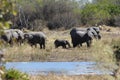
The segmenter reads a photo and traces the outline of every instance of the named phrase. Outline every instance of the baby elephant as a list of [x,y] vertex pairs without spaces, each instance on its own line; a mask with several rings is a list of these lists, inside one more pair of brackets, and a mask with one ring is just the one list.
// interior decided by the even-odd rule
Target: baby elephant
[[71,47],[69,42],[66,40],[62,40],[56,39],[54,42],[55,48],[59,48],[57,47],[62,46],[62,48],[67,48],[66,46],[67,44],[69,49]]

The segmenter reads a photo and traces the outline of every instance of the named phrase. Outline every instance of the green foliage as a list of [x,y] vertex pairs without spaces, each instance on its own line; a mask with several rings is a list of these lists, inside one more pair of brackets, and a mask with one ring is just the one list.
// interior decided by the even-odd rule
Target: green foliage
[[85,6],[82,10],[81,12],[82,20],[84,24],[95,24],[100,23],[105,24],[108,22],[106,21],[110,21],[109,20],[114,18],[114,16],[116,16],[120,14],[120,5],[116,5],[115,0],[110,0],[112,1],[108,0],[98,0],[94,3],[90,3],[85,5]]
[[[83,0],[79,1],[73,0],[13,0],[11,1],[16,1],[16,5],[17,4],[16,10],[18,10],[18,14],[15,19],[11,19],[14,20],[14,24],[13,24],[12,28],[17,28],[22,29],[23,27],[28,29],[35,30],[39,29],[40,26],[41,30],[43,28],[50,23],[50,27],[51,26],[54,28],[64,28],[62,27],[66,28],[66,25],[73,24],[73,23],[75,24],[67,28],[67,29],[73,27],[77,25],[86,25],[105,24],[112,26],[117,25],[115,26],[119,26],[120,23],[118,22],[119,20],[118,16],[120,15],[120,0],[91,0],[94,2],[87,2],[85,5],[85,1],[89,1],[87,0]],[[70,13],[73,15],[70,15],[71,17],[67,17],[63,14],[67,14]],[[68,24],[64,25],[63,23],[62,24],[61,26],[61,22],[64,22],[66,23],[64,20],[68,21]],[[73,19],[68,19],[72,17],[75,18]]]
[[[19,15],[16,16],[15,25],[11,27],[17,28],[16,27],[20,28],[20,29],[24,27],[28,29],[35,30],[39,30],[39,26],[41,29],[44,28],[44,25],[49,25],[50,22],[50,26],[57,29],[59,26],[59,28],[63,27],[65,28],[69,28],[75,24],[77,23],[74,23],[76,19],[73,17],[75,17],[73,12],[73,8],[78,7],[74,4],[78,4],[74,1],[66,0],[18,0],[17,2],[16,0],[17,6],[18,4],[17,8],[19,11]],[[69,15],[70,14],[68,13],[72,14],[73,15]],[[76,13],[78,13],[77,11]],[[67,15],[65,14],[69,14]],[[44,23],[46,24],[43,24]]]
[[17,70],[13,69],[9,69],[9,71],[8,69],[5,75],[5,79],[8,80],[29,80],[28,75]]
[[113,40],[112,42],[112,46],[114,50],[114,55],[116,59],[117,63],[118,62],[120,61],[120,40]]
[[[100,7],[100,5],[96,5],[96,4],[87,4],[83,9],[81,13],[83,21],[85,21],[85,22],[83,22],[84,24],[96,24],[96,23],[99,23],[100,21],[103,21],[104,19],[108,19],[110,16],[109,13],[105,9],[102,9],[102,7]],[[103,8],[104,8],[104,7]],[[86,22],[86,23],[85,22]]]
[[[0,34],[4,33],[2,32],[4,31],[2,30],[7,28],[8,29],[12,23],[10,19],[9,20],[8,16],[13,15],[13,16],[17,15],[16,11],[14,9],[15,5],[12,1],[8,0],[0,0]],[[2,44],[0,40],[0,47],[1,49],[1,44]]]
[[5,18],[7,15],[16,15],[17,14],[15,10],[14,11],[15,4],[12,2],[8,0],[0,0],[0,29],[9,28],[9,27],[11,23],[11,21],[10,20]]

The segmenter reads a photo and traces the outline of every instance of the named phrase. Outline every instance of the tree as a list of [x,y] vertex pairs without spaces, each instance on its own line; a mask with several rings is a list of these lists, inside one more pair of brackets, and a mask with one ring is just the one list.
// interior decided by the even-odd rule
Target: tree
[[114,25],[114,17],[120,15],[120,5],[117,5],[119,4],[115,2],[120,0],[94,0],[93,3],[89,3],[84,6],[81,12],[81,19],[83,24],[88,24],[92,25],[97,24],[103,24]]
[[12,1],[6,0],[0,0],[0,29],[3,29],[11,27],[10,26],[10,24],[12,24],[10,20],[8,20],[10,19],[5,17],[11,15],[16,15],[17,14],[15,10],[14,9],[15,5]]
[[[11,15],[15,16],[17,14],[16,11],[14,10],[15,5],[12,1],[9,0],[0,0],[0,34],[3,34],[3,30],[10,27],[10,24],[12,24],[10,18],[7,17]],[[1,41],[0,41],[0,48],[1,48]],[[2,57],[0,57],[1,59]],[[4,56],[2,55],[2,56]],[[0,62],[1,62],[1,61]],[[0,76],[1,77],[1,76]],[[1,79],[1,78],[0,79]]]

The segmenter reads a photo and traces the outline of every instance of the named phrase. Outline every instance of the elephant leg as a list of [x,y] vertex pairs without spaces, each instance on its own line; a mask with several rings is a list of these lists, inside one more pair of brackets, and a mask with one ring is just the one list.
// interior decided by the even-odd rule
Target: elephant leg
[[61,46],[64,48],[66,48],[66,45]]
[[80,45],[82,48],[82,43]]
[[37,44],[33,44],[35,45],[35,48],[37,48]]
[[75,48],[78,44],[77,43],[73,43],[73,47]]
[[43,49],[45,49],[45,44],[43,44]]
[[89,44],[92,44],[92,40],[88,41],[91,43]]
[[33,48],[35,45],[35,49],[37,46],[38,45],[34,43],[30,43],[29,41],[30,46]]
[[45,40],[43,40],[43,43],[42,41],[41,45],[44,50],[46,46],[45,45]]
[[42,48],[45,49],[45,39],[43,38],[42,38],[40,43],[39,41],[40,47],[41,50]]
[[13,41],[11,40],[8,42],[12,48],[13,45]]
[[82,43],[79,43],[79,47],[82,47]]
[[33,49],[33,44],[31,44],[30,45]]
[[90,46],[89,42],[86,42],[88,48],[89,46],[90,48]]
[[39,46],[40,44],[40,49],[45,49],[45,44],[40,43]]
[[22,45],[21,44],[21,43],[20,39],[17,39],[18,46]]
[[42,49],[42,44],[38,44],[40,45],[40,49]]
[[56,44],[57,48],[61,46],[62,45],[57,44],[57,46]]
[[19,45],[21,46],[23,44],[23,40],[19,40]]
[[86,42],[88,48],[89,47],[91,46],[91,42],[89,41]]
[[66,49],[66,44],[65,47]]

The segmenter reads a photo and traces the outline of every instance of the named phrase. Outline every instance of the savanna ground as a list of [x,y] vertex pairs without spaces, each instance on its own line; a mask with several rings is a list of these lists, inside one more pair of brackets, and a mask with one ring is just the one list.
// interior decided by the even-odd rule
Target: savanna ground
[[[66,49],[63,49],[60,47],[56,49],[54,46],[54,40],[57,39],[65,39],[69,41],[71,44],[70,30],[60,31],[50,31],[46,29],[43,30],[43,31],[47,36],[46,45],[46,49],[39,49],[39,44],[37,48],[33,47],[33,48],[27,44],[26,43],[21,46],[18,46],[16,45],[12,47],[6,47],[5,50],[5,59],[8,61],[43,61],[78,61],[90,61],[103,62],[115,64],[115,57],[113,56],[114,52],[113,51],[112,44],[114,41],[115,40],[120,40],[120,28],[111,28],[110,26],[111,31],[110,32],[106,32],[106,30],[102,30],[101,32],[102,38],[101,40],[93,40],[92,46],[89,48],[86,47],[86,44],[83,45],[83,47],[79,47]],[[30,76],[30,80],[120,80],[110,75],[88,75],[72,76],[68,76],[64,75],[60,76],[53,74],[51,74],[47,76]],[[113,65],[112,67],[111,64],[107,64],[103,67],[113,69]],[[72,44],[71,45],[72,47]]]

